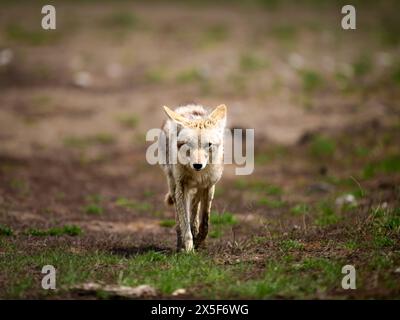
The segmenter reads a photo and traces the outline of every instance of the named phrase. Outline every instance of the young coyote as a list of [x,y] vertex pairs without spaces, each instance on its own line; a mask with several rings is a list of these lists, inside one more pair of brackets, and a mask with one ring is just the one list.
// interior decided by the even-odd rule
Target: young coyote
[[[159,150],[166,156],[162,166],[166,175],[169,189],[165,199],[166,203],[170,205],[175,204],[177,227],[177,250],[191,251],[204,243],[208,232],[208,224],[212,200],[214,195],[215,185],[222,176],[223,168],[223,141],[227,110],[225,105],[220,105],[211,112],[199,105],[188,105],[180,107],[173,111],[167,107],[164,107],[166,113],[169,118],[163,127],[162,134],[164,138],[160,137],[160,143]],[[176,161],[171,160],[173,153],[176,157]]]

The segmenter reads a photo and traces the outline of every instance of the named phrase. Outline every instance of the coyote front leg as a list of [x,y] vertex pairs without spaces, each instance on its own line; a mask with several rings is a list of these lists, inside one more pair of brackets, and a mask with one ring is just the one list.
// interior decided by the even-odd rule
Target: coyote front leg
[[190,194],[187,189],[183,187],[181,183],[177,183],[175,190],[175,203],[177,223],[177,235],[178,239],[177,244],[177,248],[179,251],[182,247],[182,243],[185,251],[193,251],[193,237],[191,231],[190,220],[191,198]]
[[214,196],[215,186],[212,186],[212,187],[203,191],[200,208],[200,220],[199,231],[196,238],[195,239],[195,247],[197,248],[202,245],[206,238],[208,233],[209,218],[210,214],[212,201]]

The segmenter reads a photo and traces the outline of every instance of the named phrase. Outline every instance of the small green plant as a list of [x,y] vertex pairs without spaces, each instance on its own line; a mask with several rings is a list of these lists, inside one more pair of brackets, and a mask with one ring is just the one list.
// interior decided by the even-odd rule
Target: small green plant
[[210,218],[210,220],[211,224],[216,225],[223,225],[227,226],[232,225],[236,225],[238,222],[234,215],[232,213],[228,212],[219,213],[217,212],[212,212]]
[[371,71],[372,67],[372,62],[370,57],[366,55],[361,55],[353,64],[353,70],[355,75],[359,77],[362,77],[366,75]]
[[136,128],[139,122],[139,119],[137,115],[123,115],[119,117],[118,118],[119,123],[125,127],[132,129]]
[[310,210],[310,206],[304,203],[300,203],[292,207],[290,211],[293,215],[301,215],[308,214]]
[[320,226],[325,226],[335,224],[340,221],[340,218],[336,213],[333,207],[329,202],[323,201],[318,204],[318,215],[316,219],[315,218],[315,223]]
[[177,82],[180,83],[185,83],[202,82],[206,81],[206,77],[205,76],[199,69],[195,68],[191,68],[191,69],[184,70],[179,73],[176,77]]
[[281,24],[283,25],[278,25],[273,27],[271,30],[271,34],[277,39],[282,41],[287,42],[293,41],[296,37],[297,34],[296,29],[293,25]]
[[383,173],[387,174],[400,172],[400,154],[393,154],[395,155],[390,155],[386,157],[379,161],[372,162],[368,164],[364,167],[363,174],[364,178],[369,178],[373,177],[378,173]]
[[66,225],[62,227],[55,227],[47,229],[40,229],[32,228],[25,232],[27,235],[36,236],[60,236],[64,235],[75,236],[80,235],[82,232],[81,228],[75,225]]
[[304,245],[300,242],[296,240],[288,239],[290,240],[282,240],[280,243],[280,247],[284,250],[286,251],[291,250],[300,250],[304,249]]
[[359,248],[359,243],[357,241],[353,240],[350,240],[345,243],[344,242],[344,247],[347,249],[351,250],[355,250],[355,249]]
[[101,215],[103,213],[103,209],[100,205],[93,203],[91,204],[85,205],[83,209],[85,213],[93,215]]
[[88,214],[95,215],[101,215],[103,212],[104,211],[102,206],[101,205],[103,198],[101,195],[97,194],[92,194],[94,195],[90,195],[86,196],[86,200],[88,203],[83,207],[83,211]]
[[0,236],[12,236],[14,234],[13,230],[9,227],[4,225],[0,225]]
[[246,53],[246,54],[241,55],[239,64],[242,71],[247,71],[247,72],[251,71],[255,71],[261,69],[266,68],[268,65],[267,61],[255,55],[250,53]]
[[323,83],[323,80],[320,74],[319,75],[316,71],[308,70],[300,70],[299,73],[301,78],[303,89],[305,92],[310,93],[321,87]]
[[29,184],[26,180],[20,179],[15,179],[17,178],[10,180],[10,187],[14,190],[23,195],[25,195],[29,193],[30,192],[30,188]]
[[46,32],[46,30],[40,29],[34,30],[33,28],[29,28],[29,29],[17,24],[11,24],[6,27],[5,32],[8,39],[19,43],[36,46],[43,45],[56,42],[61,36],[59,33],[50,32]]
[[136,28],[139,24],[139,19],[136,15],[131,12],[114,12],[108,16],[103,19],[102,18],[101,24],[105,27],[109,28],[126,29],[131,29]]
[[151,204],[150,204],[146,202],[138,202],[134,200],[128,199],[123,197],[119,197],[116,201],[115,204],[120,207],[122,207],[128,209],[135,209],[141,211],[146,211],[151,210]]
[[174,219],[167,219],[160,221],[160,226],[167,228],[171,228],[175,226],[176,223]]
[[316,136],[315,136],[311,142],[310,148],[310,152],[312,156],[319,157],[332,157],[336,150],[336,145],[335,141],[330,138],[318,135]]
[[277,209],[282,207],[285,206],[285,202],[281,200],[266,198],[268,197],[264,197],[258,200],[258,204],[261,205],[266,206],[272,209]]
[[228,28],[224,25],[218,24],[219,25],[214,25],[207,28],[204,33],[203,42],[204,45],[210,45],[215,43],[219,43],[224,41],[228,38],[229,34],[229,32]]

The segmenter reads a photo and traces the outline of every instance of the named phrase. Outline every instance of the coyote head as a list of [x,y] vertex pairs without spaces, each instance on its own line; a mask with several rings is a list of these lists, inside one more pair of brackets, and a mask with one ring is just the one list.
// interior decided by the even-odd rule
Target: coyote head
[[197,171],[201,171],[206,167],[208,163],[222,163],[223,151],[223,140],[227,109],[225,105],[220,105],[213,110],[210,114],[198,119],[189,119],[174,111],[165,106],[164,109],[170,119],[179,125],[177,135],[178,160],[181,164],[186,165]]

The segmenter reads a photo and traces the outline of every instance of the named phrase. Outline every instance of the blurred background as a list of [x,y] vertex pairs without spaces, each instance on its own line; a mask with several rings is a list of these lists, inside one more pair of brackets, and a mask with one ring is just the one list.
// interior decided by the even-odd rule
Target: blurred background
[[305,132],[320,129],[335,130],[374,119],[394,110],[398,101],[399,75],[399,23],[397,17],[398,1],[356,1],[357,30],[342,30],[341,25],[343,1],[305,1],[252,0],[246,1],[115,1],[54,1],[57,12],[57,31],[41,30],[41,1],[1,1],[1,54],[0,65],[2,150],[25,154],[40,148],[62,148],[81,137],[98,135],[105,140],[113,140],[121,148],[143,142],[143,138],[132,138],[132,132],[139,134],[152,127],[158,127],[164,116],[160,109],[161,105],[176,106],[192,102],[213,106],[224,103],[229,106],[231,126],[255,128],[258,136],[282,144],[295,144]]

